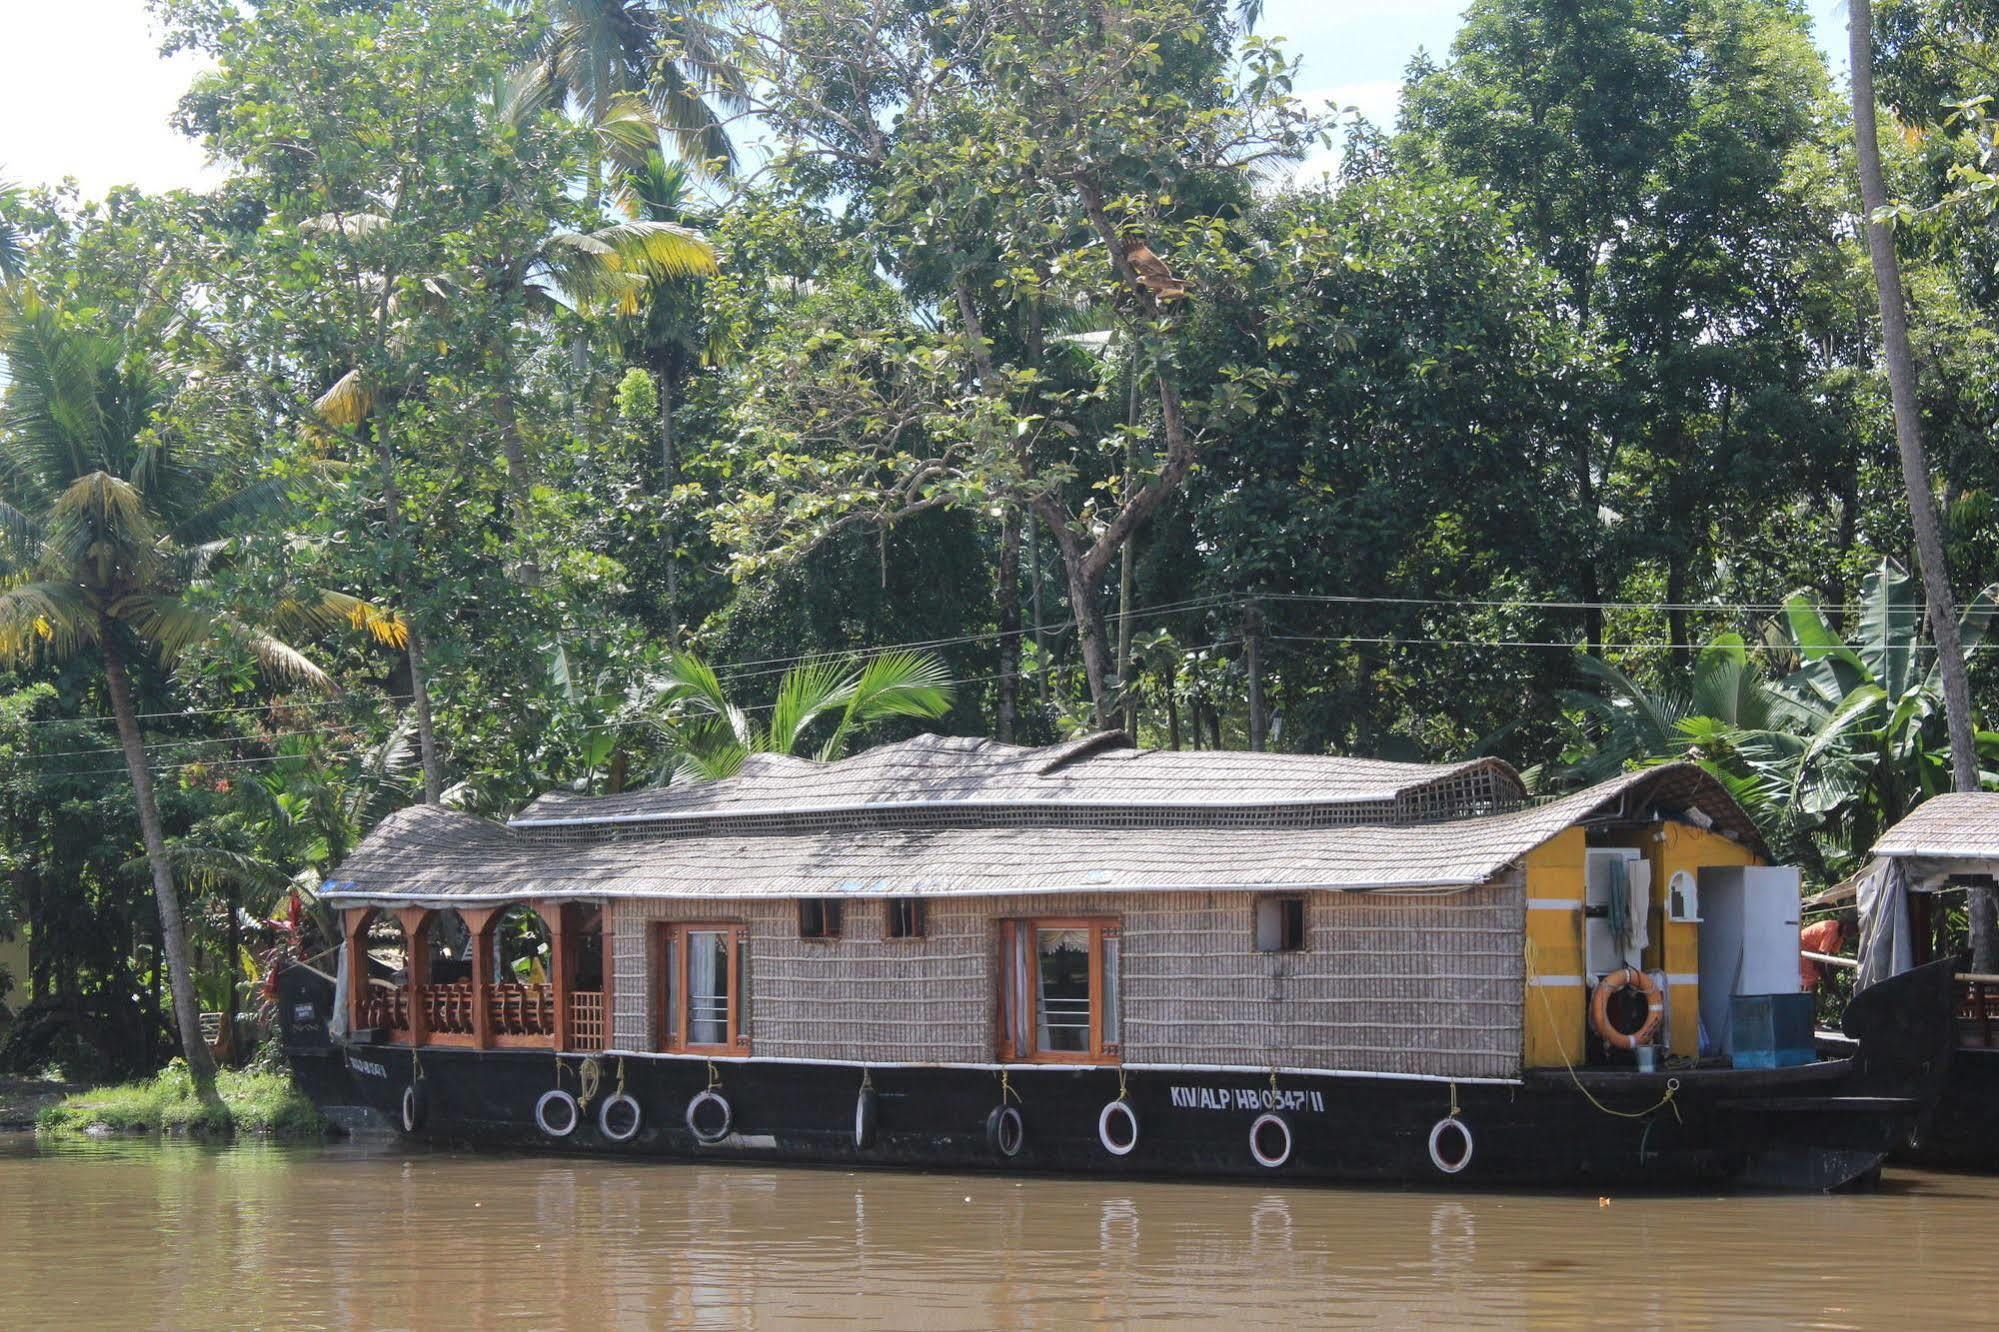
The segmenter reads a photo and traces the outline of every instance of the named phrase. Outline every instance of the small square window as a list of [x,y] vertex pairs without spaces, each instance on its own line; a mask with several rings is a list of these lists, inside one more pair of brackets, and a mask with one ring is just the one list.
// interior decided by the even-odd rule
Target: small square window
[[842,913],[842,903],[836,899],[800,899],[799,904],[799,923],[800,937],[808,939],[838,939],[841,935]]
[[923,904],[918,898],[894,898],[887,901],[885,915],[885,937],[892,939],[908,939],[921,938],[924,933],[924,921]]
[[1256,910],[1256,948],[1263,952],[1304,951],[1306,938],[1305,917],[1305,901],[1301,898],[1266,898],[1259,900]]

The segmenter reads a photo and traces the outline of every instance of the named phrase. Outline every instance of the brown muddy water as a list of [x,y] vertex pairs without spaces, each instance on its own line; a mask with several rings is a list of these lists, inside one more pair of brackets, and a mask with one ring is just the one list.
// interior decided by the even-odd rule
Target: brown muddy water
[[869,1325],[904,1327],[1049,1327],[1146,1321],[1290,1326],[1339,1322],[1505,1326],[1590,1323],[1922,1328],[1975,1321],[1999,1304],[1999,1267],[1990,1258],[1999,1180],[1893,1171],[1874,1195],[1599,1198],[877,1173],[484,1156],[413,1151],[397,1144],[214,1147],[126,1140],[56,1144],[12,1134],[0,1138],[0,1327],[571,1327]]

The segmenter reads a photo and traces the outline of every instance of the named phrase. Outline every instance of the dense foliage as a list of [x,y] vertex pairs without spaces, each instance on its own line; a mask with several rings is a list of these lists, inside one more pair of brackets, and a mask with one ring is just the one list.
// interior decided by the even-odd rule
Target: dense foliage
[[[1398,124],[1377,126],[1297,97],[1293,55],[1224,0],[258,0],[155,0],[170,43],[210,57],[177,116],[222,168],[211,191],[84,200],[67,188],[0,187],[6,565],[0,636],[14,663],[0,702],[0,929],[30,928],[35,958],[2,1062],[139,1071],[166,1053],[172,894],[185,901],[201,1007],[247,1008],[262,916],[327,871],[384,812],[419,798],[502,815],[542,790],[702,779],[761,749],[811,755],[928,726],[1034,742],[1113,722],[1148,741],[1424,758],[1499,753],[1554,786],[1689,752],[1725,775],[1819,874],[1841,873],[1877,828],[1948,776],[1877,334],[1844,105],[1794,0],[1474,0],[1452,49],[1411,65]],[[1989,112],[1996,30],[1980,5],[1893,0],[1877,30],[1887,156],[1951,571],[1960,598],[1999,579],[1999,359]],[[150,859],[116,729],[125,687],[162,833]],[[1331,146],[1338,170],[1308,179],[1296,164]],[[91,583],[100,545],[125,562]]]

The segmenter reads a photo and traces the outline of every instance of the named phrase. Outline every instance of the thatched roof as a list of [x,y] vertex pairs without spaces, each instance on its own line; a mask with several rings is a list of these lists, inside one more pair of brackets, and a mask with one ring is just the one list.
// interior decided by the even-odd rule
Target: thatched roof
[[555,792],[536,799],[510,822],[516,828],[816,814],[939,806],[966,808],[1027,806],[1141,810],[1375,805],[1384,820],[1469,812],[1522,801],[1526,794],[1517,772],[1497,758],[1433,765],[1304,755],[1218,751],[1139,750],[1123,733],[1106,732],[1046,748],[1019,747],[982,738],[923,735],[829,763],[772,754],[752,755],[739,774],[721,781],[680,783],[657,789],[590,797]]
[[[476,902],[538,897],[604,899],[630,897],[779,898],[819,895],[999,896],[1064,891],[1205,891],[1238,890],[1450,891],[1492,881],[1536,847],[1574,824],[1596,820],[1632,821],[1690,810],[1757,846],[1753,828],[1718,783],[1694,766],[1675,765],[1638,772],[1549,802],[1456,818],[1305,823],[1185,818],[1185,806],[1169,806],[1147,821],[1126,805],[1114,826],[1079,825],[1042,797],[1024,803],[1042,818],[968,819],[949,807],[886,823],[865,811],[844,817],[822,811],[810,821],[716,819],[507,827],[435,806],[406,808],[383,822],[326,883],[322,895],[344,902]],[[1336,785],[1300,762],[1303,789],[1323,793]],[[1260,808],[1274,803],[1282,788],[1253,786]],[[1409,781],[1411,765],[1369,765],[1386,784],[1394,767]],[[1254,759],[1253,769],[1274,756],[1218,754],[1216,760]],[[774,799],[768,774],[758,774],[759,799]]]
[[1940,793],[1917,806],[1915,810],[1885,832],[1871,850],[1875,857],[1915,857],[1945,859],[1999,860],[1999,793]]

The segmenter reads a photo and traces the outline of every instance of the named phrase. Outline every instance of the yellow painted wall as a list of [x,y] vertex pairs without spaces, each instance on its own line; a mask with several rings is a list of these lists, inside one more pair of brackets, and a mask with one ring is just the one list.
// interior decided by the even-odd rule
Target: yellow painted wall
[[1580,828],[1570,828],[1529,854],[1525,862],[1526,895],[1527,983],[1523,1021],[1523,1062],[1526,1067],[1556,1067],[1581,1060],[1586,994],[1582,984],[1583,964],[1582,908],[1584,895],[1585,835]]
[[[1585,893],[1584,862],[1588,843],[1582,830],[1572,828],[1530,854],[1526,861],[1528,965],[1523,1058],[1526,1067],[1556,1067],[1582,1059],[1587,1021],[1581,908]],[[1669,821],[1598,838],[1594,845],[1640,848],[1651,866],[1651,897],[1644,968],[1668,974],[1670,1054],[1698,1055],[1698,924],[1666,921],[1666,890],[1674,872],[1761,863],[1749,849],[1721,835]]]

